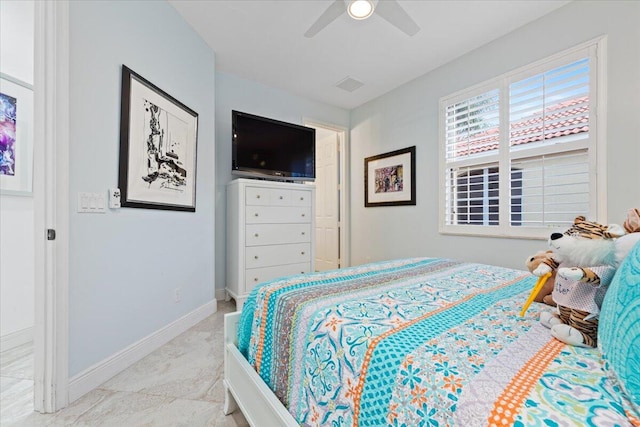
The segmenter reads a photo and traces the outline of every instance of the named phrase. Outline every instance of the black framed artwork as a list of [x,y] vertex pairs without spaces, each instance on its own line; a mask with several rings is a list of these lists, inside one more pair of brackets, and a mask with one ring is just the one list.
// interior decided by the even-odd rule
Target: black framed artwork
[[119,182],[122,207],[186,211],[195,212],[196,202],[196,177],[198,114],[179,101],[127,67],[122,65],[122,76]]
[[416,187],[415,178],[416,174],[415,161],[416,146],[406,148],[365,158],[364,162],[365,188],[365,207],[387,206],[416,205]]

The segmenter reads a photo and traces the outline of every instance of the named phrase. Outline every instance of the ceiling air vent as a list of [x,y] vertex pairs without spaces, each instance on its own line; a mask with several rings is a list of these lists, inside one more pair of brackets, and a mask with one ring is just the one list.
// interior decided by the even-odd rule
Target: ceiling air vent
[[342,80],[334,85],[337,87],[346,91],[351,92],[352,92],[361,87],[364,83],[352,78],[348,76]]

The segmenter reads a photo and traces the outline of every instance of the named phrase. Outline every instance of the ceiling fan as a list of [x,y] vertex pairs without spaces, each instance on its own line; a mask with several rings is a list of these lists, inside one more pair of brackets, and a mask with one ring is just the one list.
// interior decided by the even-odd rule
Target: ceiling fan
[[370,17],[374,12],[379,16],[387,21],[409,36],[415,35],[421,29],[416,23],[399,4],[396,0],[379,0],[375,5],[373,0],[334,0],[330,6],[325,11],[303,35],[308,38],[313,37],[341,15],[346,12],[354,19],[361,20]]

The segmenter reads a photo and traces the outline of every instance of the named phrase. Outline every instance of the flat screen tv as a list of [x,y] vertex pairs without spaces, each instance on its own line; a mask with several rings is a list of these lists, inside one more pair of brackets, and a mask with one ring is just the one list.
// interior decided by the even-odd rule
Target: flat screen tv
[[315,177],[315,129],[233,110],[232,115],[232,174],[237,176],[294,181],[313,181]]

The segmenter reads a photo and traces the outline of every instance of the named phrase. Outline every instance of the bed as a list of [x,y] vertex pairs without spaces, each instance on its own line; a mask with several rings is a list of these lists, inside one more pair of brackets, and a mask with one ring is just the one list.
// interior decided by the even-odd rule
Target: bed
[[519,313],[536,279],[524,271],[436,258],[417,258],[388,261],[328,272],[288,277],[262,284],[252,292],[241,311],[225,315],[225,414],[239,408],[252,426],[466,426],[640,426],[640,244],[636,246],[618,272],[603,304],[598,349],[571,347],[556,341],[536,319],[544,306],[535,302],[522,318]]

